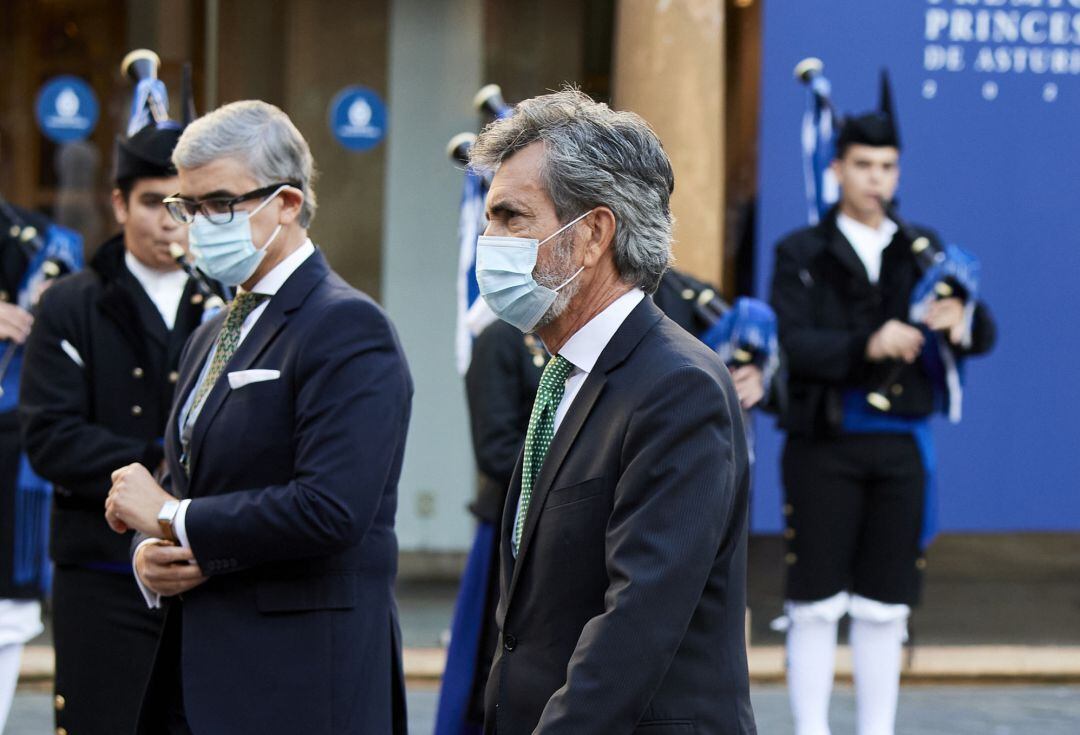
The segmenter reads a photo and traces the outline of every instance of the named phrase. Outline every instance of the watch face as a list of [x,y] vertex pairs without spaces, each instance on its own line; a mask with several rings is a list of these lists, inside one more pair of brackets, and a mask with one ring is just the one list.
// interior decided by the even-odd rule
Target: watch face
[[158,515],[158,521],[171,522],[175,514],[179,507],[179,502],[174,500],[175,501],[167,501],[162,507]]

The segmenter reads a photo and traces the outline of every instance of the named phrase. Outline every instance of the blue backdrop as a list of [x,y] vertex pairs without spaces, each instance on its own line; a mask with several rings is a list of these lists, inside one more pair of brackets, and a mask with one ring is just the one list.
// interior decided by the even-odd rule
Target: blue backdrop
[[[983,262],[983,293],[1000,327],[998,345],[990,355],[969,361],[963,423],[955,426],[939,419],[933,426],[940,464],[939,503],[942,530],[1080,530],[1080,443],[1075,421],[1080,413],[1080,324],[1076,284],[1080,270],[1080,0],[903,0],[765,0],[763,57],[757,271],[758,293],[767,299],[775,244],[781,235],[806,223],[799,136],[806,91],[791,75],[795,64],[808,55],[822,58],[840,112],[859,112],[876,107],[879,68],[890,69],[903,146],[900,195],[905,218],[935,228],[944,239],[973,251]],[[769,416],[759,417],[753,528],[772,532],[781,528],[778,462],[782,439]]]

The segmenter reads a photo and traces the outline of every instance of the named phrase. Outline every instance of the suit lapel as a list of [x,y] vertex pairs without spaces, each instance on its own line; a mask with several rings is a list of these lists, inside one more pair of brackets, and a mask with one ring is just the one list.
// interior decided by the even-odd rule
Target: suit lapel
[[171,457],[169,465],[174,495],[183,498],[187,496],[188,478],[180,463],[180,458],[183,452],[179,425],[180,417],[189,395],[194,390],[204,364],[221,328],[225,317],[223,313],[216,317],[216,323],[194,336],[186,364],[180,366],[182,381],[177,385],[169,418],[165,433],[167,456]]
[[[264,311],[247,334],[207,395],[192,430],[192,436],[189,451],[193,478],[199,466],[199,454],[207,431],[230,393],[227,373],[249,368],[271,343],[287,322],[290,314],[300,306],[309,293],[329,272],[329,268],[320,252],[316,250],[286,281],[275,295],[270,298]],[[199,372],[206,359],[205,355],[199,364]]]
[[[645,335],[664,315],[647,296],[630,313],[605,347],[575,398],[554,437],[535,482],[517,559],[513,566],[507,593],[507,600],[511,600],[548,494],[557,475],[588,417],[602,393],[607,381],[607,375],[625,360]],[[510,488],[516,492],[512,509],[508,500],[503,525],[512,528],[520,487],[521,457]],[[508,534],[503,539],[510,557]]]
[[501,569],[501,581],[500,588],[503,596],[507,598],[516,566],[511,547],[511,536],[518,503],[520,499],[521,481],[524,453],[523,448],[519,453],[508,489],[506,500],[504,504],[503,513],[500,523],[498,540],[499,544]]

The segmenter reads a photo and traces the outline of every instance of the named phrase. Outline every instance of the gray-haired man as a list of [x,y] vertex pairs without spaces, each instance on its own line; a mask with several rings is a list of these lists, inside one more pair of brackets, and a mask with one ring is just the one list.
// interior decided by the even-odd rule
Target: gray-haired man
[[181,194],[165,200],[173,216],[186,223],[197,265],[211,276],[241,289],[229,309],[193,333],[181,360],[178,388],[164,441],[173,499],[139,464],[114,471],[105,515],[115,531],[133,527],[147,538],[135,553],[135,570],[151,604],[168,597],[165,627],[138,728],[144,735],[238,733],[329,735],[405,732],[398,624],[394,601],[396,492],[411,401],[411,380],[394,331],[380,308],[333,273],[306,233],[314,211],[312,158],[306,142],[282,111],[264,102],[231,103],[188,126],[174,152]]
[[578,92],[566,91],[520,102],[513,115],[486,128],[472,149],[472,164],[495,171],[487,205],[490,225],[478,244],[477,269],[480,291],[498,316],[525,331],[535,330],[553,356],[545,369],[529,423],[525,446],[510,486],[501,530],[500,650],[487,687],[486,731],[503,735],[532,732],[574,734],[753,733],[744,639],[748,464],[739,406],[731,379],[717,355],[661,314],[650,298],[670,260],[672,170],[656,136],[636,114],[613,111]]

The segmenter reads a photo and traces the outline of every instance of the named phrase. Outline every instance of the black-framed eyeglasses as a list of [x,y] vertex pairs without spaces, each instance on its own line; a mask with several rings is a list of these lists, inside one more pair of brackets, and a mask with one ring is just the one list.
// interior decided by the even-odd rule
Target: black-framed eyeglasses
[[180,224],[192,224],[197,214],[201,214],[212,224],[221,225],[228,224],[233,220],[235,205],[244,202],[269,196],[283,187],[288,186],[302,190],[301,183],[289,181],[268,185],[234,197],[213,197],[201,200],[186,199],[177,195],[167,197],[162,201],[171,216]]

